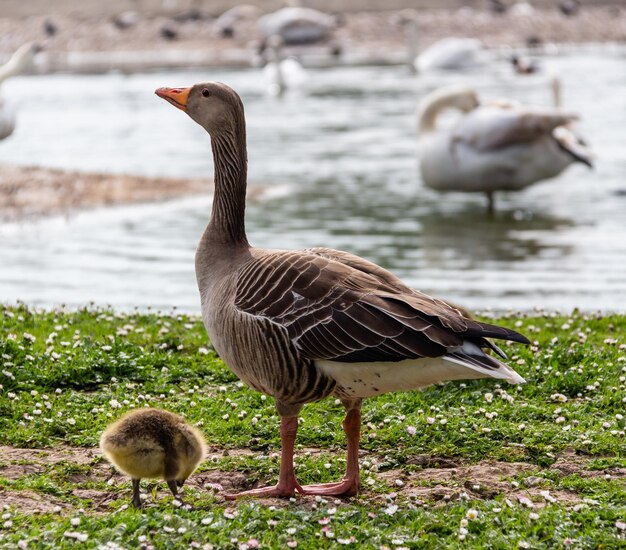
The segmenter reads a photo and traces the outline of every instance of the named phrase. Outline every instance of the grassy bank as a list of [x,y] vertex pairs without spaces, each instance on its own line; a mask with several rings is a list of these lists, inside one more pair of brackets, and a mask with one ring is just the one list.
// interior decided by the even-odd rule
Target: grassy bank
[[[625,544],[626,503],[624,441],[626,386],[626,317],[569,315],[504,316],[498,322],[518,329],[534,341],[532,347],[508,346],[511,363],[529,382],[517,388],[488,380],[434,386],[421,392],[388,395],[366,401],[363,412],[363,495],[343,501],[298,497],[293,501],[225,503],[215,488],[238,489],[275,481],[278,463],[278,420],[272,400],[248,389],[227,369],[209,345],[199,318],[174,314],[122,314],[101,310],[35,312],[25,307],[6,307],[0,311],[0,502],[5,508],[0,525],[0,547],[71,547],[79,540],[84,547],[190,547],[240,548],[269,547],[327,548],[345,545],[363,548],[456,548],[460,543],[469,548],[615,548]],[[148,405],[184,414],[205,432],[211,454],[191,479],[184,495],[194,510],[176,507],[163,484],[144,482],[147,504],[143,514],[127,508],[131,484],[113,471],[94,448],[105,425],[131,408]],[[305,407],[298,437],[297,468],[301,483],[330,481],[341,477],[345,464],[342,407],[331,399]]]

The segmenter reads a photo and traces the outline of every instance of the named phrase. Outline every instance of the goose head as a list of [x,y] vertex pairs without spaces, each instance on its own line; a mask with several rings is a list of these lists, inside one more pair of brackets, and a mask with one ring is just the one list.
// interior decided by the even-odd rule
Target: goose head
[[160,88],[155,91],[157,95],[188,114],[194,121],[204,128],[212,136],[235,133],[243,113],[243,104],[238,94],[227,85],[217,82],[207,82],[184,88]]

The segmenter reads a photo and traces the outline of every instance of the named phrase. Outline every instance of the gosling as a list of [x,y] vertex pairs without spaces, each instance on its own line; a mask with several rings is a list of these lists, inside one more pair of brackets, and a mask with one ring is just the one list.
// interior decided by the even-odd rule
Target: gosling
[[168,411],[151,408],[145,408],[130,412],[109,426],[103,433],[100,439],[100,448],[109,461],[119,470],[131,477],[133,488],[132,504],[136,509],[142,506],[139,491],[139,486],[141,478],[164,479],[168,486],[175,498],[182,502],[177,492],[205,456],[205,440],[200,431],[188,423],[181,417]]

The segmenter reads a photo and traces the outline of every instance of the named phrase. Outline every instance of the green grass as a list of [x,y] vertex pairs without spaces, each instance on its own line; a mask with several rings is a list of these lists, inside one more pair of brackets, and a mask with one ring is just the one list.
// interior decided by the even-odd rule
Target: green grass
[[[561,548],[571,539],[573,548],[617,548],[626,544],[621,522],[626,521],[626,491],[624,486],[626,393],[626,317],[585,315],[575,312],[567,317],[544,313],[502,316],[496,322],[519,330],[533,340],[533,346],[506,346],[511,364],[529,383],[518,387],[487,380],[433,386],[421,392],[391,394],[367,400],[363,408],[363,496],[339,504],[300,498],[275,507],[249,501],[232,505],[202,487],[190,487],[185,496],[195,510],[175,508],[161,485],[157,501],[140,514],[127,508],[130,485],[117,476],[112,487],[91,471],[107,469],[98,456],[87,464],[43,464],[37,472],[4,479],[2,467],[16,463],[0,456],[0,506],[6,494],[45,495],[59,503],[63,512],[31,514],[18,506],[9,505],[0,524],[0,547],[15,548],[19,541],[28,541],[28,548],[61,548],[76,545],[71,533],[87,534],[82,546],[91,549],[110,542],[125,548],[149,545],[164,549],[211,543],[217,548],[236,548],[256,538],[262,547],[286,547],[288,541],[298,542],[298,548],[338,547],[354,538],[353,548],[458,548],[461,521],[472,508],[479,516],[468,523],[463,545],[470,548]],[[249,482],[274,482],[278,469],[278,418],[272,401],[240,383],[212,350],[199,318],[182,314],[141,313],[121,314],[105,310],[37,311],[23,305],[0,308],[0,445],[31,448],[95,447],[103,427],[131,408],[148,405],[178,412],[202,428],[213,451],[249,449],[253,454],[216,455],[200,467],[198,474],[234,471]],[[298,436],[298,477],[304,483],[336,480],[343,472],[345,439],[341,427],[343,408],[331,398],[304,408]],[[531,464],[533,468],[496,481],[511,488],[483,493],[453,479],[431,480],[420,477],[425,457],[465,465],[487,460]],[[564,452],[585,462],[584,470],[569,473],[550,467]],[[448,492],[447,500],[415,499],[407,488],[436,487]],[[532,476],[536,508],[525,507],[507,493],[528,487]],[[114,493],[105,511],[76,488]],[[570,496],[550,503],[537,496],[539,489]],[[386,478],[387,471],[406,483],[401,490]],[[80,516],[79,526],[69,523]]]

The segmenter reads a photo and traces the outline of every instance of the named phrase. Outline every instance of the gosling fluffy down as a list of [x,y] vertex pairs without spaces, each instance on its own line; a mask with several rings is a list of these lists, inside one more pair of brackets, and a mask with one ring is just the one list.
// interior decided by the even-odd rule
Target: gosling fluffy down
[[145,478],[164,479],[174,496],[178,498],[178,487],[182,487],[185,481],[193,472],[205,456],[205,441],[200,431],[188,423],[181,417],[168,411],[151,408],[145,408],[130,412],[109,426],[103,433],[100,439],[100,448],[109,461],[119,470],[133,478],[133,506],[138,507],[142,506],[139,494],[139,480]]

